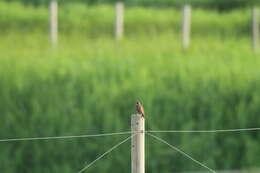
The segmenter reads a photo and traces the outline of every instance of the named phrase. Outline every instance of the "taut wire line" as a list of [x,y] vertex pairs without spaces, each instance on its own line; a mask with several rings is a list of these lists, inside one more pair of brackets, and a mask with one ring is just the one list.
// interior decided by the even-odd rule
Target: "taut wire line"
[[[136,133],[137,132],[125,131],[123,132],[108,133],[94,134],[81,135],[69,136],[61,136],[37,137],[19,138],[12,138],[0,139],[0,142],[8,142],[23,141],[42,140],[60,139],[79,138],[96,137],[109,136],[120,135]],[[146,133],[213,133],[230,132],[234,132],[253,131],[260,131],[260,128],[243,128],[239,129],[226,129],[208,130],[148,130],[144,132]]]
[[213,133],[230,132],[235,132],[252,131],[260,131],[260,128],[242,128],[238,129],[225,129],[209,130],[149,130],[145,132],[152,133]]
[[82,169],[77,173],[81,173],[87,169],[91,166],[96,162],[102,158],[106,155],[108,154],[118,147],[122,144],[126,142],[130,139],[136,135],[137,134],[134,134],[130,136],[119,143],[115,145],[104,153],[97,158]]
[[184,155],[193,161],[205,168],[209,170],[210,172],[215,173],[217,172],[213,170],[197,160],[192,157],[183,151],[174,146],[170,144],[166,141],[161,138],[156,136],[149,133],[147,133],[148,135],[154,138],[167,145],[176,151]]
[[108,136],[121,135],[134,133],[130,131],[126,131],[124,132],[109,133],[93,134],[82,135],[72,136],[61,136],[45,137],[40,137],[24,138],[12,138],[4,139],[0,139],[0,142],[8,142],[25,141],[40,140],[44,140],[61,139],[65,139],[76,138],[80,138],[97,137]]

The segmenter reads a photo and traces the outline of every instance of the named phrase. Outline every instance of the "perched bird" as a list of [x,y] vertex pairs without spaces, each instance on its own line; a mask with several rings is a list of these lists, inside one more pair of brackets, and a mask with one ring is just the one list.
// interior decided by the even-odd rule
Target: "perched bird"
[[136,104],[136,109],[138,113],[142,115],[143,118],[145,114],[144,112],[144,109],[140,102],[138,100]]

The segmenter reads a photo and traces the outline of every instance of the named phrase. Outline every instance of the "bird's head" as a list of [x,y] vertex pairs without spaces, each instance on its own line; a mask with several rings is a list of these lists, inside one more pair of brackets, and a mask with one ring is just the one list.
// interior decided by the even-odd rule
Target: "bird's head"
[[139,105],[141,103],[138,101],[137,100],[136,105]]

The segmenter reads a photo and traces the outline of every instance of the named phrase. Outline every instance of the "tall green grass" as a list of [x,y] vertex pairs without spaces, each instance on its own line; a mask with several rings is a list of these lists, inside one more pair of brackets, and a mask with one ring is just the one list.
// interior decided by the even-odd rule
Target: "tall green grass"
[[[260,123],[258,118],[260,98],[259,88],[259,56],[251,51],[250,42],[247,38],[237,38],[225,39],[211,36],[202,38],[194,37],[191,48],[188,52],[183,52],[180,46],[180,40],[173,34],[163,34],[159,37],[148,37],[130,38],[118,43],[108,38],[86,39],[80,35],[60,35],[60,45],[55,49],[51,49],[46,35],[36,33],[32,35],[11,34],[2,37],[0,50],[1,54],[0,65],[0,112],[1,116],[0,127],[0,138],[69,135],[123,131],[130,129],[130,115],[135,112],[134,107],[135,100],[139,99],[144,104],[147,116],[147,129],[216,129],[258,127]],[[81,168],[124,137],[112,137],[32,142],[0,143],[1,159],[0,171],[5,172],[75,172]],[[168,141],[214,169],[233,169],[259,167],[259,132],[248,132],[246,133],[208,134],[165,134],[159,135]],[[191,162],[178,153],[173,152],[166,147],[147,137],[146,163],[148,172],[202,170],[199,166]],[[90,172],[130,172],[130,142],[90,168]]]
[[[174,9],[126,8],[126,38],[120,42],[114,42],[113,35],[114,8],[110,6],[89,7],[80,5],[62,6],[60,10],[60,25],[59,46],[54,49],[50,47],[48,32],[48,11],[45,7],[34,8],[17,4],[0,3],[0,115],[0,138],[12,138],[42,136],[70,135],[125,131],[130,129],[130,115],[135,112],[134,105],[137,99],[143,103],[146,111],[146,128],[155,130],[174,129],[215,129],[259,127],[260,82],[259,55],[252,52],[249,37],[249,10],[226,13],[209,12],[198,9],[193,11],[192,36],[190,51],[182,51],[180,35],[181,12]],[[12,173],[17,172],[62,172],[67,173],[76,172],[126,136],[45,141],[0,143],[0,172]],[[235,169],[259,167],[260,154],[259,145],[260,136],[258,132],[247,132],[245,133],[207,134],[159,134],[163,138],[214,169]],[[181,155],[147,137],[146,142],[146,164],[148,173],[203,170],[199,166],[191,162]],[[127,143],[89,169],[89,172],[110,172],[121,173],[130,171],[130,143]]]

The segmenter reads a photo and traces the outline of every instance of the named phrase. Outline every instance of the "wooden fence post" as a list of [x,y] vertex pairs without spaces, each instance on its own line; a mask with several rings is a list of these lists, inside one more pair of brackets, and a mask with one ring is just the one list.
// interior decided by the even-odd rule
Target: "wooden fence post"
[[252,11],[252,45],[255,52],[257,52],[259,48],[259,9],[255,7],[254,7]]
[[115,21],[116,19],[115,24],[115,34],[116,40],[118,40],[122,39],[123,35],[123,32],[124,28],[123,30],[124,20],[124,4],[121,2],[117,2],[116,5],[116,12]]
[[131,128],[133,133],[137,132],[138,133],[134,136],[133,137],[131,143],[131,158],[132,162],[131,163],[132,173],[145,173],[145,133],[145,121],[144,116],[143,118],[141,114],[134,114],[136,115],[132,115],[131,126]]
[[190,31],[191,15],[191,9],[190,5],[185,5],[183,11],[183,28],[182,26],[183,32],[182,30],[183,36],[183,48],[184,50],[188,49],[190,42]]
[[50,37],[51,43],[53,47],[56,46],[58,39],[58,5],[57,0],[51,0],[50,3]]

